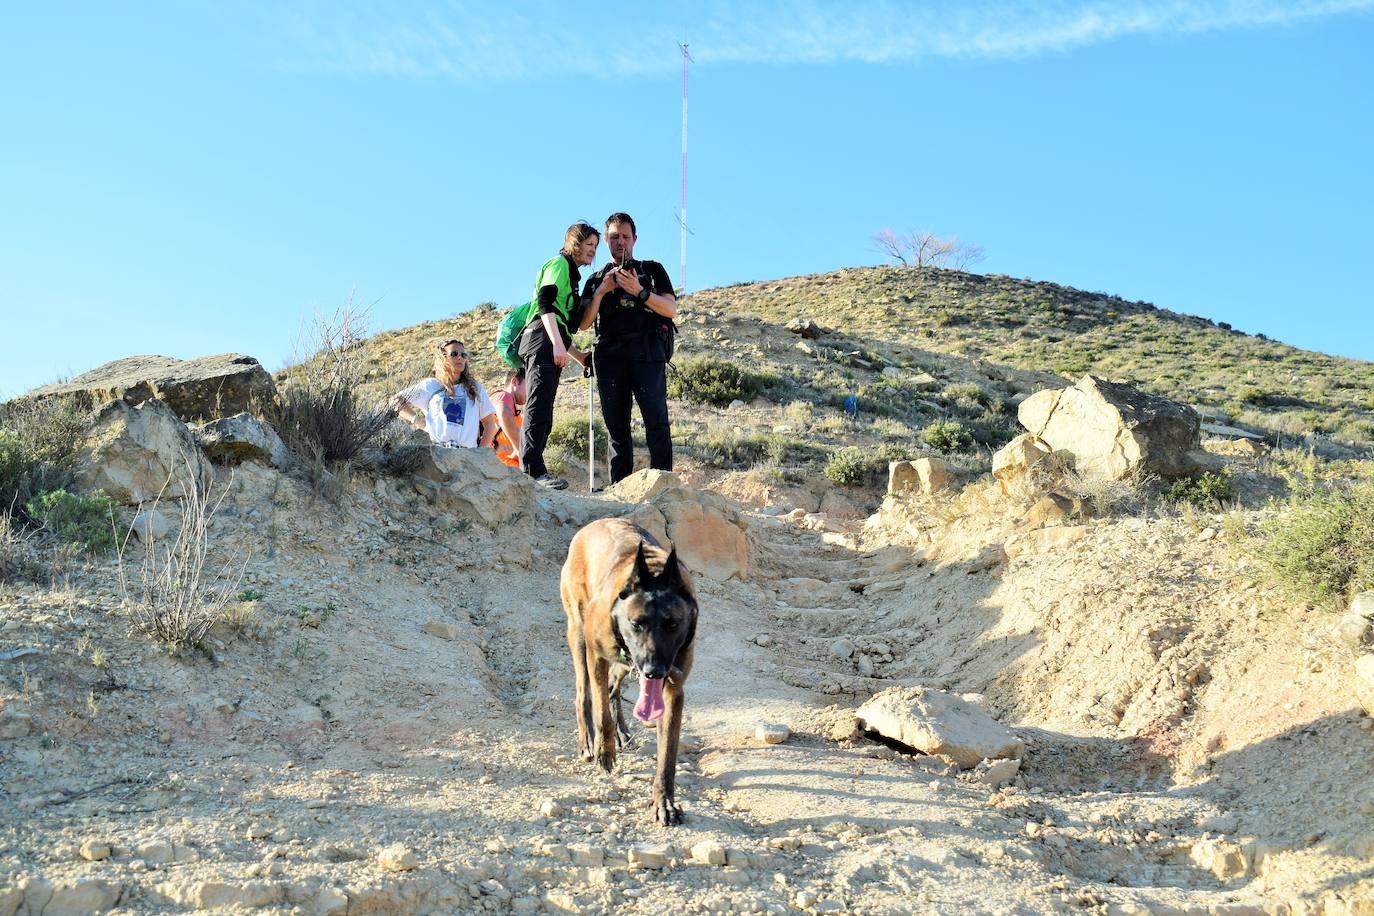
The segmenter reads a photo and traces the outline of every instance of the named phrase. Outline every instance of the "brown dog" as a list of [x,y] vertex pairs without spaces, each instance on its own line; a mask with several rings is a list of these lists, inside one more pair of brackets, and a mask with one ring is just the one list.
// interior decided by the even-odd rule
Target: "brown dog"
[[588,524],[573,537],[561,576],[561,597],[568,620],[567,635],[575,673],[575,711],[581,756],[610,772],[614,766],[618,739],[628,736],[620,703],[620,683],[632,670],[640,677],[640,694],[634,713],[641,721],[657,721],[658,749],[653,801],[655,819],[666,826],[679,823],[681,815],[674,798],[675,771],[684,705],[684,684],[691,667],[698,610],[689,577],[679,565],[675,550],[665,551],[648,532],[622,519],[601,519]]

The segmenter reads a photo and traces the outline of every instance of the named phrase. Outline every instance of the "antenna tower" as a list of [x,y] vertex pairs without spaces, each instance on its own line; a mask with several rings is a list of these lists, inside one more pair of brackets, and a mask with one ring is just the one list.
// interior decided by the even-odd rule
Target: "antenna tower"
[[681,163],[681,194],[679,219],[681,228],[679,280],[684,294],[686,290],[686,260],[688,227],[687,218],[687,163],[688,109],[688,67],[690,59],[687,43],[679,43],[683,59],[682,82]]

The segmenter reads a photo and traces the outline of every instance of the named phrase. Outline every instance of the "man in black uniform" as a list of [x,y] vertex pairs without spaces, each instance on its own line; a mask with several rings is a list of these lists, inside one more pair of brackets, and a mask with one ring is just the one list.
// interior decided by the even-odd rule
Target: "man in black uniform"
[[665,267],[656,261],[636,261],[632,255],[637,233],[632,217],[620,211],[607,218],[605,239],[613,261],[587,279],[582,295],[583,311],[579,331],[598,323],[593,365],[610,446],[611,484],[632,473],[631,398],[638,404],[645,429],[651,468],[672,471],[672,449],[666,390],[666,363],[671,357],[677,301]]

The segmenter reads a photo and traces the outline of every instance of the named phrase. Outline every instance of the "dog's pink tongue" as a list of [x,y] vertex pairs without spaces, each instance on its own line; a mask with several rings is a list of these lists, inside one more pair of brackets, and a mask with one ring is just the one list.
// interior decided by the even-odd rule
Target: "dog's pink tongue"
[[649,679],[640,674],[640,694],[634,709],[634,714],[639,721],[648,722],[655,721],[663,715],[665,709],[662,697],[664,679]]

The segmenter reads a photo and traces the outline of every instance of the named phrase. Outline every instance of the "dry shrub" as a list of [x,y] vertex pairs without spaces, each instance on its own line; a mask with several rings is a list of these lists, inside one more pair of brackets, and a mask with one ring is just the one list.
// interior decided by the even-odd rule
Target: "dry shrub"
[[1310,487],[1297,492],[1278,515],[1263,526],[1263,542],[1257,553],[1272,580],[1298,599],[1331,606],[1340,606],[1354,593],[1374,588],[1374,482],[1362,482],[1350,486]]
[[[138,580],[131,584],[127,575],[123,547],[127,547],[128,535],[119,555],[119,578],[126,605],[131,608],[134,628],[158,641],[173,651],[195,648],[219,619],[241,580],[248,558],[229,557],[213,580],[208,579],[209,523],[227,493],[227,489],[211,502],[210,485],[197,475],[187,460],[189,476],[194,482],[181,501],[179,530],[168,545],[159,544],[150,531],[146,536]],[[151,508],[155,511],[162,501],[160,495]]]
[[331,315],[319,315],[296,347],[298,354],[311,354],[288,369],[273,422],[292,451],[319,471],[324,466],[352,462],[364,449],[376,444],[397,413],[389,406],[363,406],[358,391],[366,375],[362,345],[367,335],[368,309],[356,306],[352,298]]

